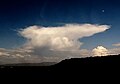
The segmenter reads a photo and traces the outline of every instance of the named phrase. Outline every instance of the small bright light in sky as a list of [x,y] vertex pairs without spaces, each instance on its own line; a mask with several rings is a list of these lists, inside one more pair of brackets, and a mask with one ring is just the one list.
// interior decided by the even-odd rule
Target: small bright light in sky
[[105,12],[104,8],[102,11],[103,12]]

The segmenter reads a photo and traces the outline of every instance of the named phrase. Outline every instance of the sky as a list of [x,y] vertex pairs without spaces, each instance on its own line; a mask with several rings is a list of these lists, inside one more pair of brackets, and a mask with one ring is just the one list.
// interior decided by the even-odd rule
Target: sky
[[[98,46],[103,46],[106,48],[111,49],[119,54],[120,40],[119,36],[120,32],[119,30],[120,24],[119,25],[120,20],[120,16],[119,18],[120,12],[120,1],[118,0],[15,0],[1,0],[0,3],[0,47],[2,51],[10,53],[18,49],[18,50],[22,48],[24,51],[26,50],[24,49],[38,51],[34,53],[36,53],[40,56],[43,51],[49,53],[51,53],[52,52],[47,49],[53,50],[54,54],[56,55],[55,50],[57,53],[61,53],[61,48],[63,52],[70,49],[78,48],[76,49],[83,50],[86,52],[88,52],[94,48]],[[41,53],[37,52],[41,51]]]

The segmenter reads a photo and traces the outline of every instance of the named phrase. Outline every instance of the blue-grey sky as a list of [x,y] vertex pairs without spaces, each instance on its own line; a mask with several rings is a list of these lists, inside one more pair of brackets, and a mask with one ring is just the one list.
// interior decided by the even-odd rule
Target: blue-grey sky
[[88,23],[91,24],[110,25],[111,27],[110,29],[104,32],[94,35],[90,37],[82,38],[81,40],[84,44],[81,48],[91,49],[96,46],[101,45],[111,48],[113,47],[112,44],[119,43],[120,41],[119,34],[120,36],[119,26],[120,28],[120,4],[119,0],[2,0],[0,2],[0,48],[13,48],[18,47],[22,44],[24,43],[25,39],[19,36],[17,32],[19,29],[27,27],[34,25],[43,26],[57,26],[67,24],[71,24],[75,23],[80,24],[84,24]]

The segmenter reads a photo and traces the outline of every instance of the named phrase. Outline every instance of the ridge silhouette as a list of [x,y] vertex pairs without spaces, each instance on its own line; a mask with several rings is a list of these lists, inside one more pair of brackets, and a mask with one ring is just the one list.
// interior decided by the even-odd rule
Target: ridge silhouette
[[[84,78],[88,77],[86,78],[91,78],[91,77],[95,78],[99,76],[106,77],[104,78],[111,77],[112,74],[114,78],[115,77],[120,75],[120,68],[119,70],[120,64],[119,66],[120,62],[120,55],[113,55],[109,56],[95,57],[80,58],[76,58],[66,59],[56,64],[49,66],[16,66],[12,65],[6,66],[2,65],[0,69],[0,75],[4,75],[6,74],[8,75],[4,77],[10,78],[11,76],[11,75],[15,77],[14,75],[17,74],[17,76],[23,76],[24,73],[24,78],[29,77],[32,79],[32,78],[36,78],[38,77],[40,79],[51,79],[53,80],[57,78],[58,76],[58,80],[61,76],[63,78],[67,78],[67,77],[69,78],[78,77],[76,76]],[[37,65],[39,65],[38,63]]]

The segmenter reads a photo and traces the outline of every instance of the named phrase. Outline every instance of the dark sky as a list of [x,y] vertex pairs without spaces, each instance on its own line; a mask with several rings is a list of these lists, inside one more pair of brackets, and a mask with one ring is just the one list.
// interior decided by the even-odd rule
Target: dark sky
[[83,45],[82,48],[92,48],[98,45],[104,45],[107,47],[113,47],[111,46],[113,43],[117,43],[120,42],[119,34],[120,34],[119,28],[120,26],[120,4],[119,0],[2,0],[0,2],[0,48],[12,48],[17,47],[23,43],[24,43],[24,39],[19,36],[16,31],[22,28],[23,28],[34,25],[47,26],[56,26],[73,23],[83,24],[87,23],[94,24],[101,24],[110,25],[111,27],[108,31],[98,34],[95,35],[91,37],[85,38],[84,38],[80,41],[82,41],[87,45]]

